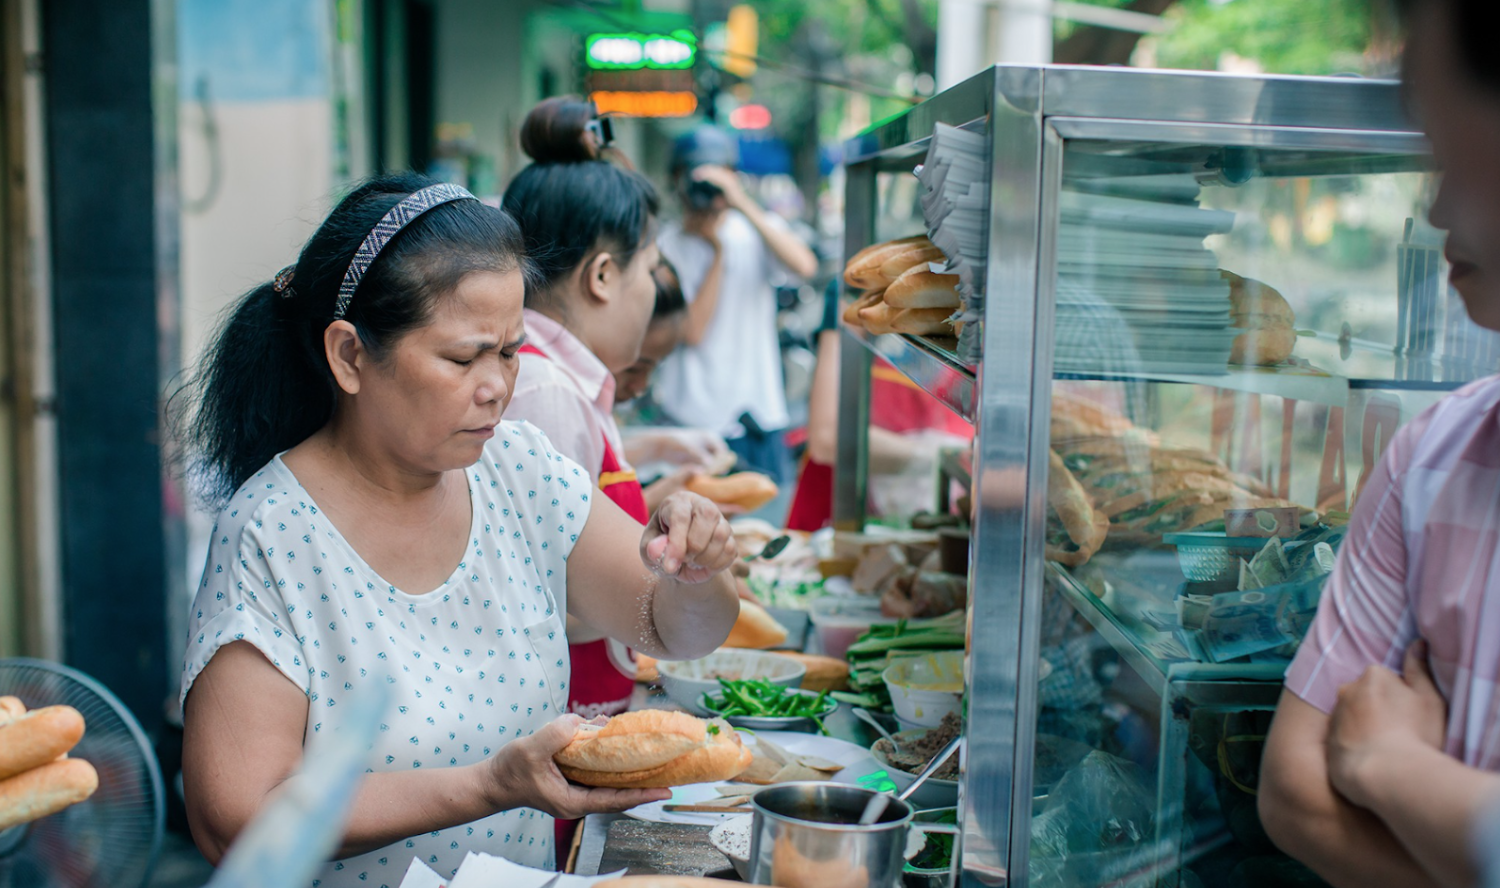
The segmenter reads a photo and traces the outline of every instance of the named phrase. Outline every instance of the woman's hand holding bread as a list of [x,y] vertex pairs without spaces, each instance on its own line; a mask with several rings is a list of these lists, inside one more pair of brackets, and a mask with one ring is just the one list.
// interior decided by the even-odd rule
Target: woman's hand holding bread
[[489,784],[485,791],[495,811],[519,807],[531,807],[564,819],[578,819],[592,813],[610,813],[624,811],[639,805],[670,798],[670,792],[662,789],[590,788],[569,783],[553,759],[572,743],[584,725],[584,720],[576,715],[566,715],[553,721],[534,734],[508,743],[487,761]]
[[554,754],[554,763],[569,780],[595,787],[666,787],[734,779],[752,764],[752,756],[732,727],[720,719],[706,721],[682,712],[649,709],[623,713],[600,725],[581,725],[571,742]]

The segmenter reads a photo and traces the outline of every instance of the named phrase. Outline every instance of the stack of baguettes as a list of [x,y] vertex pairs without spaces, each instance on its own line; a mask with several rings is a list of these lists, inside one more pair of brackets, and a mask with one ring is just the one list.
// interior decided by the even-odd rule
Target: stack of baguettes
[[47,816],[88,798],[98,788],[98,774],[89,762],[65,756],[81,739],[85,729],[84,719],[78,711],[69,706],[50,706],[29,711],[17,697],[0,696],[0,829],[6,829]]
[[958,275],[934,273],[930,264],[944,262],[944,254],[925,236],[916,236],[873,245],[860,251],[845,264],[844,281],[849,287],[863,290],[864,294],[846,308],[844,322],[863,327],[873,334],[904,333],[920,335],[953,335],[955,331],[949,320],[960,307],[959,280]]

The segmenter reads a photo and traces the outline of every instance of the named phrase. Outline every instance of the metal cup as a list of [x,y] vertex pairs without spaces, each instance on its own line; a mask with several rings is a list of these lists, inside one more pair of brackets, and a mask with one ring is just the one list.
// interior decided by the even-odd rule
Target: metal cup
[[751,799],[753,814],[750,854],[750,883],[788,888],[893,888],[900,884],[908,829],[915,811],[906,802],[891,798],[877,822],[863,827],[857,823],[874,791],[860,787],[822,782],[782,784],[758,791]]

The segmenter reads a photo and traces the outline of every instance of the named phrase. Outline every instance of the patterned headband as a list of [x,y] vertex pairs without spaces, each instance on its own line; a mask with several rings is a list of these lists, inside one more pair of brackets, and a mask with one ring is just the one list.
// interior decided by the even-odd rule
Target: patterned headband
[[335,320],[344,318],[353,295],[370,267],[384,247],[409,223],[424,213],[442,204],[458,200],[477,200],[468,190],[456,185],[442,183],[423,188],[409,195],[387,212],[364,239],[356,251],[342,280],[333,315]]

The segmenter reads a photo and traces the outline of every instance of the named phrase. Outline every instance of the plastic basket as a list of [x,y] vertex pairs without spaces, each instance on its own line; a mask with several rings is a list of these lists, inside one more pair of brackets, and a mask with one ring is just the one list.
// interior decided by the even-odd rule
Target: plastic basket
[[[1267,543],[1267,538],[1245,537],[1229,537],[1221,532],[1179,532],[1164,535],[1163,541],[1176,547],[1179,565],[1186,578],[1194,582],[1222,582],[1234,579],[1238,576],[1239,561],[1252,559]],[[1302,544],[1283,539],[1284,545],[1289,553]]]

